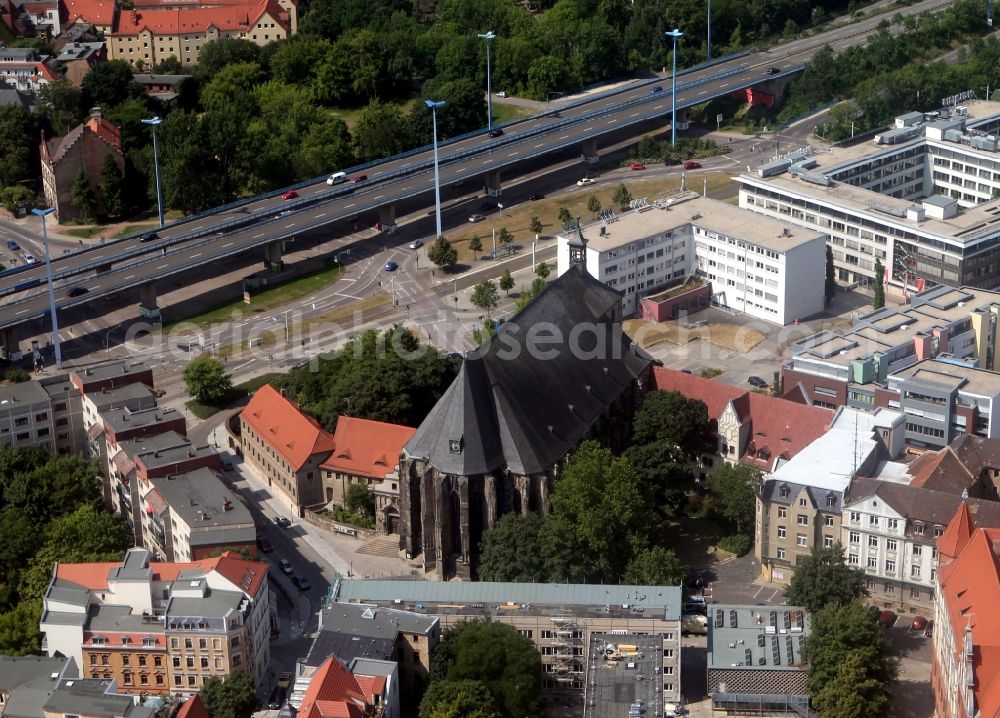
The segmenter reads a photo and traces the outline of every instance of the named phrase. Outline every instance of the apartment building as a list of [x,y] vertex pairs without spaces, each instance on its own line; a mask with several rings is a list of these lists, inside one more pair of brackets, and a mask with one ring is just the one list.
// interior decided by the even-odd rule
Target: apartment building
[[54,691],[63,677],[74,679],[79,677],[79,669],[75,662],[64,656],[47,657],[31,655],[15,657],[0,655],[0,713],[11,718],[36,718],[40,713],[40,706]]
[[910,113],[897,118],[894,129],[876,136],[874,141],[816,154],[800,153],[770,162],[738,177],[741,207],[830,235],[837,280],[848,285],[873,281],[876,258],[882,262],[888,283],[906,292],[922,290],[936,284],[994,287],[1000,278],[1000,217],[997,205],[991,201],[1000,187],[1000,158],[997,135],[1000,124],[1000,103],[973,102],[930,113]]
[[383,533],[399,533],[399,491],[398,464],[403,448],[416,432],[414,428],[383,422],[362,419],[341,415],[338,419],[333,438],[334,449],[321,465],[326,502],[344,505],[348,488],[354,484],[365,484],[376,499],[376,520],[379,531]]
[[936,359],[987,370],[995,370],[994,358],[999,347],[996,320],[1000,307],[1000,293],[981,289],[940,285],[911,296],[910,305],[897,308],[886,307],[855,318],[850,332],[821,331],[792,345],[790,358],[783,363],[781,371],[785,386],[801,384],[814,404],[832,407],[846,405],[866,409],[887,405],[890,397],[877,397],[877,389],[886,387],[889,377],[924,359]]
[[128,693],[194,693],[211,676],[223,677],[238,668],[248,673],[258,685],[266,680],[269,658],[270,598],[267,580],[268,564],[240,559],[232,554],[188,563],[153,563],[149,550],[131,548],[120,563],[57,564],[44,598],[40,627],[48,655],[70,656],[89,675],[115,680]]
[[240,414],[241,430],[240,440],[243,459],[256,473],[280,494],[289,510],[299,516],[304,508],[325,503],[322,473],[321,467],[334,448],[334,437],[323,429],[315,419],[306,415],[292,402],[269,385],[265,385],[256,391],[247,406]]
[[[805,230],[781,219],[762,220],[732,205],[685,192],[618,215],[612,213],[599,222],[558,237],[557,266],[560,275],[570,267],[571,247],[585,254],[588,273],[621,292],[623,316],[638,314],[649,319],[674,319],[683,311],[694,311],[710,303],[781,325],[821,312],[825,303],[821,292],[826,235],[814,230]],[[678,303],[676,294],[684,288],[684,279],[694,275],[711,288],[694,294],[686,303]],[[653,292],[670,285],[681,285],[677,290],[658,295]],[[653,304],[668,304],[665,317],[662,308]]]
[[937,541],[959,508],[964,505],[980,526],[1000,528],[1000,502],[964,498],[959,494],[952,494],[895,482],[856,477],[845,496],[840,541],[845,548],[845,561],[867,573],[867,586],[871,600],[879,606],[897,611],[929,616],[933,613],[938,553]]
[[945,532],[938,540],[939,557],[934,618],[933,649],[931,681],[935,700],[935,715],[944,718],[972,718],[1000,715],[1000,613],[996,610],[1000,597],[1000,581],[997,570],[1000,559],[1000,530],[977,527],[964,504],[959,507]]
[[107,389],[113,389],[135,383],[142,383],[154,390],[154,383],[152,369],[143,362],[136,362],[126,359],[107,362],[97,365],[71,370],[70,375],[70,380],[80,393],[84,395],[95,393]]
[[339,580],[333,588],[330,599],[336,604],[359,604],[406,611],[438,617],[442,631],[464,620],[486,618],[511,625],[535,644],[541,655],[543,670],[543,697],[554,702],[580,699],[588,682],[588,672],[606,670],[590,658],[588,648],[597,634],[644,634],[657,642],[656,671],[645,677],[656,685],[664,702],[677,702],[681,695],[680,625],[682,596],[680,586],[641,586],[522,584],[515,583]]
[[908,472],[912,477],[910,484],[916,487],[958,495],[995,501],[1000,499],[1000,441],[964,434],[959,436],[948,446],[937,451],[924,452],[909,465]]
[[62,79],[62,73],[54,57],[39,54],[34,48],[17,48],[4,46],[0,48],[0,84],[5,84],[10,88],[34,97],[43,86]]
[[252,557],[257,558],[255,524],[252,516],[239,497],[230,490],[215,472],[207,468],[198,468],[191,472],[150,479],[152,487],[144,496],[143,525],[143,544],[163,557],[170,562],[189,562],[207,558],[219,549],[244,550]]
[[[844,498],[854,476],[874,475],[886,462],[899,456],[903,450],[903,415],[883,408],[873,413],[843,407],[835,416],[828,431],[762,480],[756,502],[755,559],[760,562],[762,574],[769,581],[785,583],[790,580],[799,559],[810,553],[814,546],[832,546],[841,539]],[[896,474],[901,476],[905,471],[897,469]]]
[[304,671],[296,681],[296,686],[304,685],[305,689],[299,700],[294,699],[295,713],[303,718],[342,718],[346,717],[399,718],[402,710],[396,672],[396,666],[393,662],[367,659],[355,659],[345,664],[335,657],[329,657],[317,668]]
[[135,696],[120,692],[116,680],[85,679],[62,679],[56,688],[42,706],[39,718],[154,718],[156,710],[152,707],[140,704],[135,700]]

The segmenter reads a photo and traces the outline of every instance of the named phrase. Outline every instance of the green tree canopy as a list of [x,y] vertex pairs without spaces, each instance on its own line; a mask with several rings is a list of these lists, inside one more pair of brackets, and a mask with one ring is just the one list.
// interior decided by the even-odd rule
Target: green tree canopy
[[698,399],[689,399],[679,392],[654,391],[646,394],[641,407],[636,413],[633,424],[633,445],[641,445],[663,440],[677,447],[688,456],[693,458],[699,455],[705,450],[709,431],[709,422],[706,404]]
[[185,384],[185,388],[188,394],[195,397],[203,403],[216,406],[223,404],[231,397],[233,387],[231,378],[225,371],[223,362],[208,355],[201,355],[188,363],[182,374]]
[[537,235],[543,231],[543,225],[540,219],[537,215],[533,215],[530,220],[529,229],[531,232]]
[[876,257],[874,273],[875,272],[874,286],[873,309],[879,309],[885,306],[885,296],[884,269],[880,259]]
[[428,258],[437,266],[442,269],[447,270],[451,268],[457,263],[458,257],[457,251],[452,245],[450,241],[443,237],[438,237],[431,245],[427,251]]
[[499,715],[505,718],[519,718],[539,715],[538,696],[541,689],[542,672],[540,657],[532,641],[507,624],[482,621],[463,621],[446,630],[431,659],[431,693],[435,682],[472,680],[482,683],[493,697]]
[[99,191],[104,203],[106,212],[112,217],[120,217],[125,210],[124,178],[113,155],[109,154],[104,157],[100,173]]
[[626,584],[660,586],[673,586],[682,585],[688,570],[686,566],[679,560],[674,551],[660,546],[657,546],[639,551],[628,563],[622,582]]
[[540,533],[544,520],[536,514],[509,514],[500,518],[483,536],[478,568],[478,580],[485,581],[538,583],[547,581],[540,543]]
[[206,81],[213,79],[225,66],[238,63],[257,63],[260,58],[260,47],[255,43],[247,39],[227,37],[222,37],[208,42],[202,47],[198,57],[197,76]]
[[97,215],[97,207],[96,196],[82,167],[78,172],[72,185],[70,201],[79,214],[77,218],[80,223],[90,223],[96,221]]
[[469,249],[474,253],[474,257],[478,258],[478,253],[482,251],[483,247],[482,241],[479,235],[473,235],[469,242]]
[[419,718],[500,718],[500,714],[497,710],[496,703],[488,687],[479,680],[464,679],[460,680],[441,680],[433,681],[421,700],[419,711]]
[[82,90],[71,82],[64,80],[54,82],[44,84],[39,88],[37,109],[39,116],[48,121],[52,134],[56,136],[62,136],[82,122],[85,110]]
[[511,289],[513,289],[515,285],[515,281],[510,273],[509,269],[505,269],[499,280],[499,286],[505,293],[508,297]]
[[632,199],[632,195],[625,184],[619,184],[616,188],[613,197],[614,203],[623,211],[628,209]]
[[400,153],[409,145],[409,130],[406,118],[397,105],[384,103],[374,97],[362,111],[354,127],[353,138],[355,153],[361,162],[383,158]]
[[868,595],[865,573],[861,570],[847,565],[844,559],[844,547],[838,542],[834,546],[828,547],[817,545],[813,547],[809,555],[799,558],[789,587],[786,591],[786,598],[789,604],[802,606],[814,613],[827,604],[845,604]]
[[237,669],[229,673],[224,679],[214,676],[206,679],[198,695],[211,718],[250,718],[259,706],[252,679],[242,670]]
[[42,600],[23,600],[11,611],[0,615],[0,654],[8,656],[19,656],[41,653],[41,634],[39,630],[39,623],[41,616]]
[[628,448],[623,456],[630,462],[640,481],[641,489],[650,505],[656,507],[663,517],[676,516],[686,502],[688,492],[694,488],[694,474],[687,458],[679,449],[663,438],[646,444],[636,445]]
[[497,285],[491,280],[485,280],[475,285],[470,301],[473,305],[486,313],[488,318],[493,310],[497,307],[498,299]]
[[112,60],[94,65],[84,77],[82,81],[84,107],[111,107],[122,103],[129,99],[142,97],[146,94],[144,88],[134,80],[132,70],[128,63],[122,60]]
[[743,464],[727,465],[718,468],[709,478],[710,488],[719,501],[721,515],[730,522],[738,533],[751,534],[754,520],[756,494],[760,481],[760,471],[753,467]]
[[345,496],[345,503],[348,511],[372,518],[375,516],[376,503],[374,494],[369,491],[366,484],[358,483],[350,484]]

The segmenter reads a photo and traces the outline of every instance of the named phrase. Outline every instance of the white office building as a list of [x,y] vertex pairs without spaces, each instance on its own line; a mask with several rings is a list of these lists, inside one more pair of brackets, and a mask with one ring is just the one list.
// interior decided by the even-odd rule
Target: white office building
[[[570,267],[570,246],[584,240],[587,272],[621,292],[624,317],[639,313],[641,298],[669,303],[671,291],[654,296],[654,291],[672,285],[680,285],[690,276],[708,286],[712,304],[778,324],[786,324],[821,312],[824,305],[825,235],[815,230],[806,230],[784,220],[763,218],[729,204],[686,192],[619,215],[605,213],[603,220],[558,237],[557,263],[559,275]],[[654,318],[658,320],[675,318],[671,315]]]

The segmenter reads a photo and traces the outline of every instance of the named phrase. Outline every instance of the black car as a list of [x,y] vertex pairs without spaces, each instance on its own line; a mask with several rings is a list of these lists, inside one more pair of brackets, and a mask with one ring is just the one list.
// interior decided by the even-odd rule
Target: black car
[[268,702],[268,709],[280,709],[285,700],[287,694],[287,690],[285,687],[277,686],[271,692]]
[[762,389],[768,386],[767,382],[761,378],[757,376],[748,376],[748,383],[755,388]]
[[529,200],[532,201],[536,201],[541,200],[545,198],[544,194],[537,193],[533,193],[529,195]]
[[504,134],[503,130],[499,128],[494,128],[488,132],[489,137],[494,138],[503,136]]
[[158,239],[158,233],[154,231],[143,234],[140,238],[140,242],[145,242],[152,241]]
[[768,75],[775,75],[780,73],[781,69],[777,67],[772,67],[767,70],[765,74]]
[[269,540],[265,538],[259,537],[256,542],[258,547],[262,553],[270,553],[274,551],[273,546]]
[[74,286],[69,288],[66,292],[66,297],[77,297],[85,294],[89,291],[86,287],[80,286]]
[[285,517],[281,516],[275,516],[273,520],[274,524],[282,528],[286,528],[291,526],[290,520]]

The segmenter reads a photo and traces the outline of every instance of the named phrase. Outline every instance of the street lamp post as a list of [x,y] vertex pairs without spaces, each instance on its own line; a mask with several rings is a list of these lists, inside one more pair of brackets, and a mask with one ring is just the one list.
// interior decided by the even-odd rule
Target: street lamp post
[[436,109],[443,107],[447,104],[446,101],[434,101],[429,99],[424,102],[432,111],[433,139],[434,177],[435,195],[436,219],[436,238],[440,238],[442,234],[441,211],[438,148],[436,125]]
[[711,0],[707,0],[707,61],[711,62],[712,56],[711,31]]
[[45,256],[48,289],[48,293],[53,339],[56,367],[62,370],[62,357],[54,289],[52,275],[50,254],[47,236],[46,216],[54,211],[54,207],[39,209],[32,209],[32,213],[41,217],[43,230],[43,241]]
[[488,129],[492,130],[492,101],[491,78],[491,41],[495,39],[496,35],[492,30],[484,34],[478,34],[478,38],[482,39],[486,41],[487,60],[487,90],[488,112]]
[[160,172],[158,158],[157,127],[161,124],[162,120],[158,115],[150,119],[143,119],[141,123],[151,126],[154,149],[154,166],[156,182],[158,209],[159,227],[162,229],[164,225],[164,213]]
[[671,93],[671,145],[676,147],[676,79],[677,59],[676,54],[678,38],[683,37],[683,32],[676,28],[674,30],[665,32],[665,34],[673,39],[673,46],[672,57],[673,63]]

